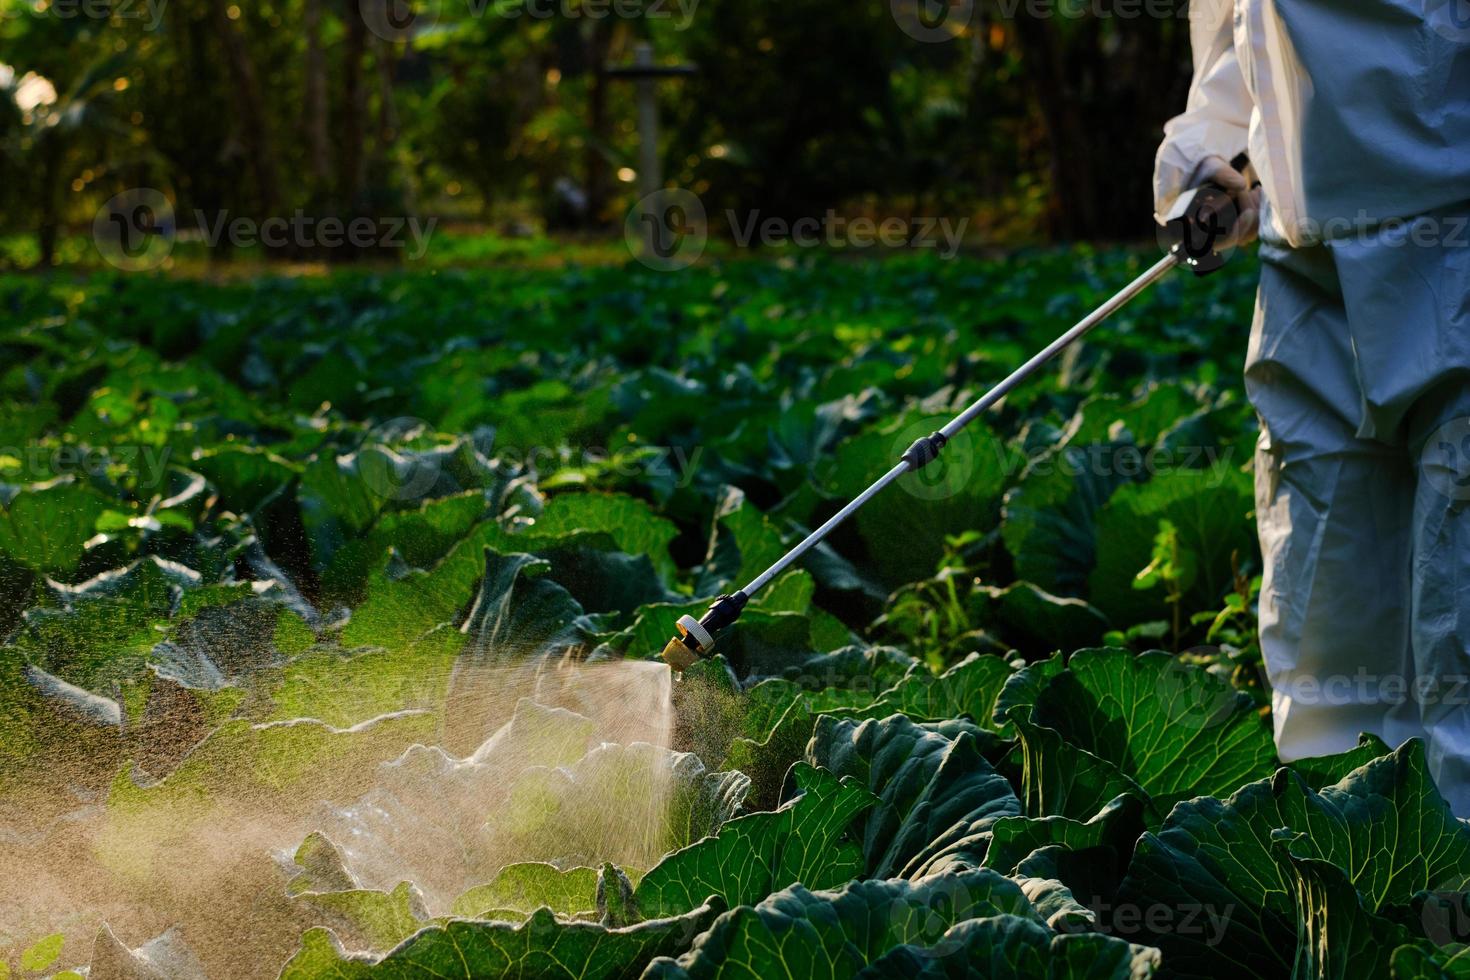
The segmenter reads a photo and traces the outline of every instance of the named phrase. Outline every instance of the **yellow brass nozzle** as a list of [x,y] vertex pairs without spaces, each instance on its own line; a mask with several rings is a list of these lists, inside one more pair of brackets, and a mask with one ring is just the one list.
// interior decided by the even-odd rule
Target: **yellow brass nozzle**
[[677,637],[669,641],[662,653],[662,659],[676,672],[682,672],[697,662],[697,657],[681,639]]

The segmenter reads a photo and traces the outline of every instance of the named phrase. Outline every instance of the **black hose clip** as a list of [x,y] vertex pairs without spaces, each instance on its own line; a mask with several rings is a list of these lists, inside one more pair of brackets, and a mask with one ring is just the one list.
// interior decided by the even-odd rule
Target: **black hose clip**
[[909,465],[910,472],[920,469],[937,458],[940,452],[948,442],[948,437],[938,430],[929,435],[918,439],[899,457]]

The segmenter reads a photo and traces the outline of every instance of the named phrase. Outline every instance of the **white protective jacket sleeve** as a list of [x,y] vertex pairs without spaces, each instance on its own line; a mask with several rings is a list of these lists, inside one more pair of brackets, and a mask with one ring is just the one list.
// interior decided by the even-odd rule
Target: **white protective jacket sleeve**
[[1185,111],[1164,126],[1164,138],[1157,153],[1154,177],[1154,200],[1156,219],[1168,212],[1177,197],[1194,184],[1197,167],[1211,155],[1228,161],[1246,150],[1253,103],[1243,77],[1233,38],[1233,4],[1225,0],[1204,0],[1191,4],[1190,21],[1194,73]]

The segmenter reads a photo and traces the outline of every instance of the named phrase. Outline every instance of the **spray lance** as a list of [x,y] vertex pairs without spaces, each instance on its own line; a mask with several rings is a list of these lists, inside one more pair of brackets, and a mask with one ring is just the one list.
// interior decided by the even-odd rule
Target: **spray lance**
[[[662,651],[663,660],[679,673],[712,653],[718,635],[737,620],[752,597],[822,540],[897,478],[931,464],[954,436],[1057,355],[1171,271],[1181,265],[1202,276],[1214,271],[1225,263],[1219,249],[1227,245],[1237,216],[1229,194],[1217,184],[1206,183],[1183,194],[1162,222],[1161,239],[1168,247],[1167,254],[1142,274],[1035,355],[936,432],[916,440],[901,455],[898,462],[871,485],[739,591],[717,597],[701,619],[686,614],[677,621],[677,634]],[[1231,162],[1242,171],[1248,162],[1242,155]]]

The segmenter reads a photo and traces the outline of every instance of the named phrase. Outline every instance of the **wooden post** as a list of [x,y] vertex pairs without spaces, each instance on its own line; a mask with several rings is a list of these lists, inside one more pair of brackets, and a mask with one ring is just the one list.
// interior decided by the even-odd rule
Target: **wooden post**
[[[652,45],[645,41],[636,43],[632,64],[606,67],[608,77],[631,79],[635,82],[638,133],[639,137],[637,187],[640,200],[644,200],[664,188],[658,142],[658,111],[656,83],[659,78],[692,74],[698,69],[692,65],[659,66],[655,63]],[[656,254],[655,244],[656,222],[644,222],[644,255]]]
[[660,156],[658,149],[658,108],[654,77],[649,71],[654,67],[652,46],[647,42],[639,42],[635,48],[633,67],[641,71],[636,80],[637,125],[639,137],[639,160],[638,189],[641,198],[654,193],[663,187]]

